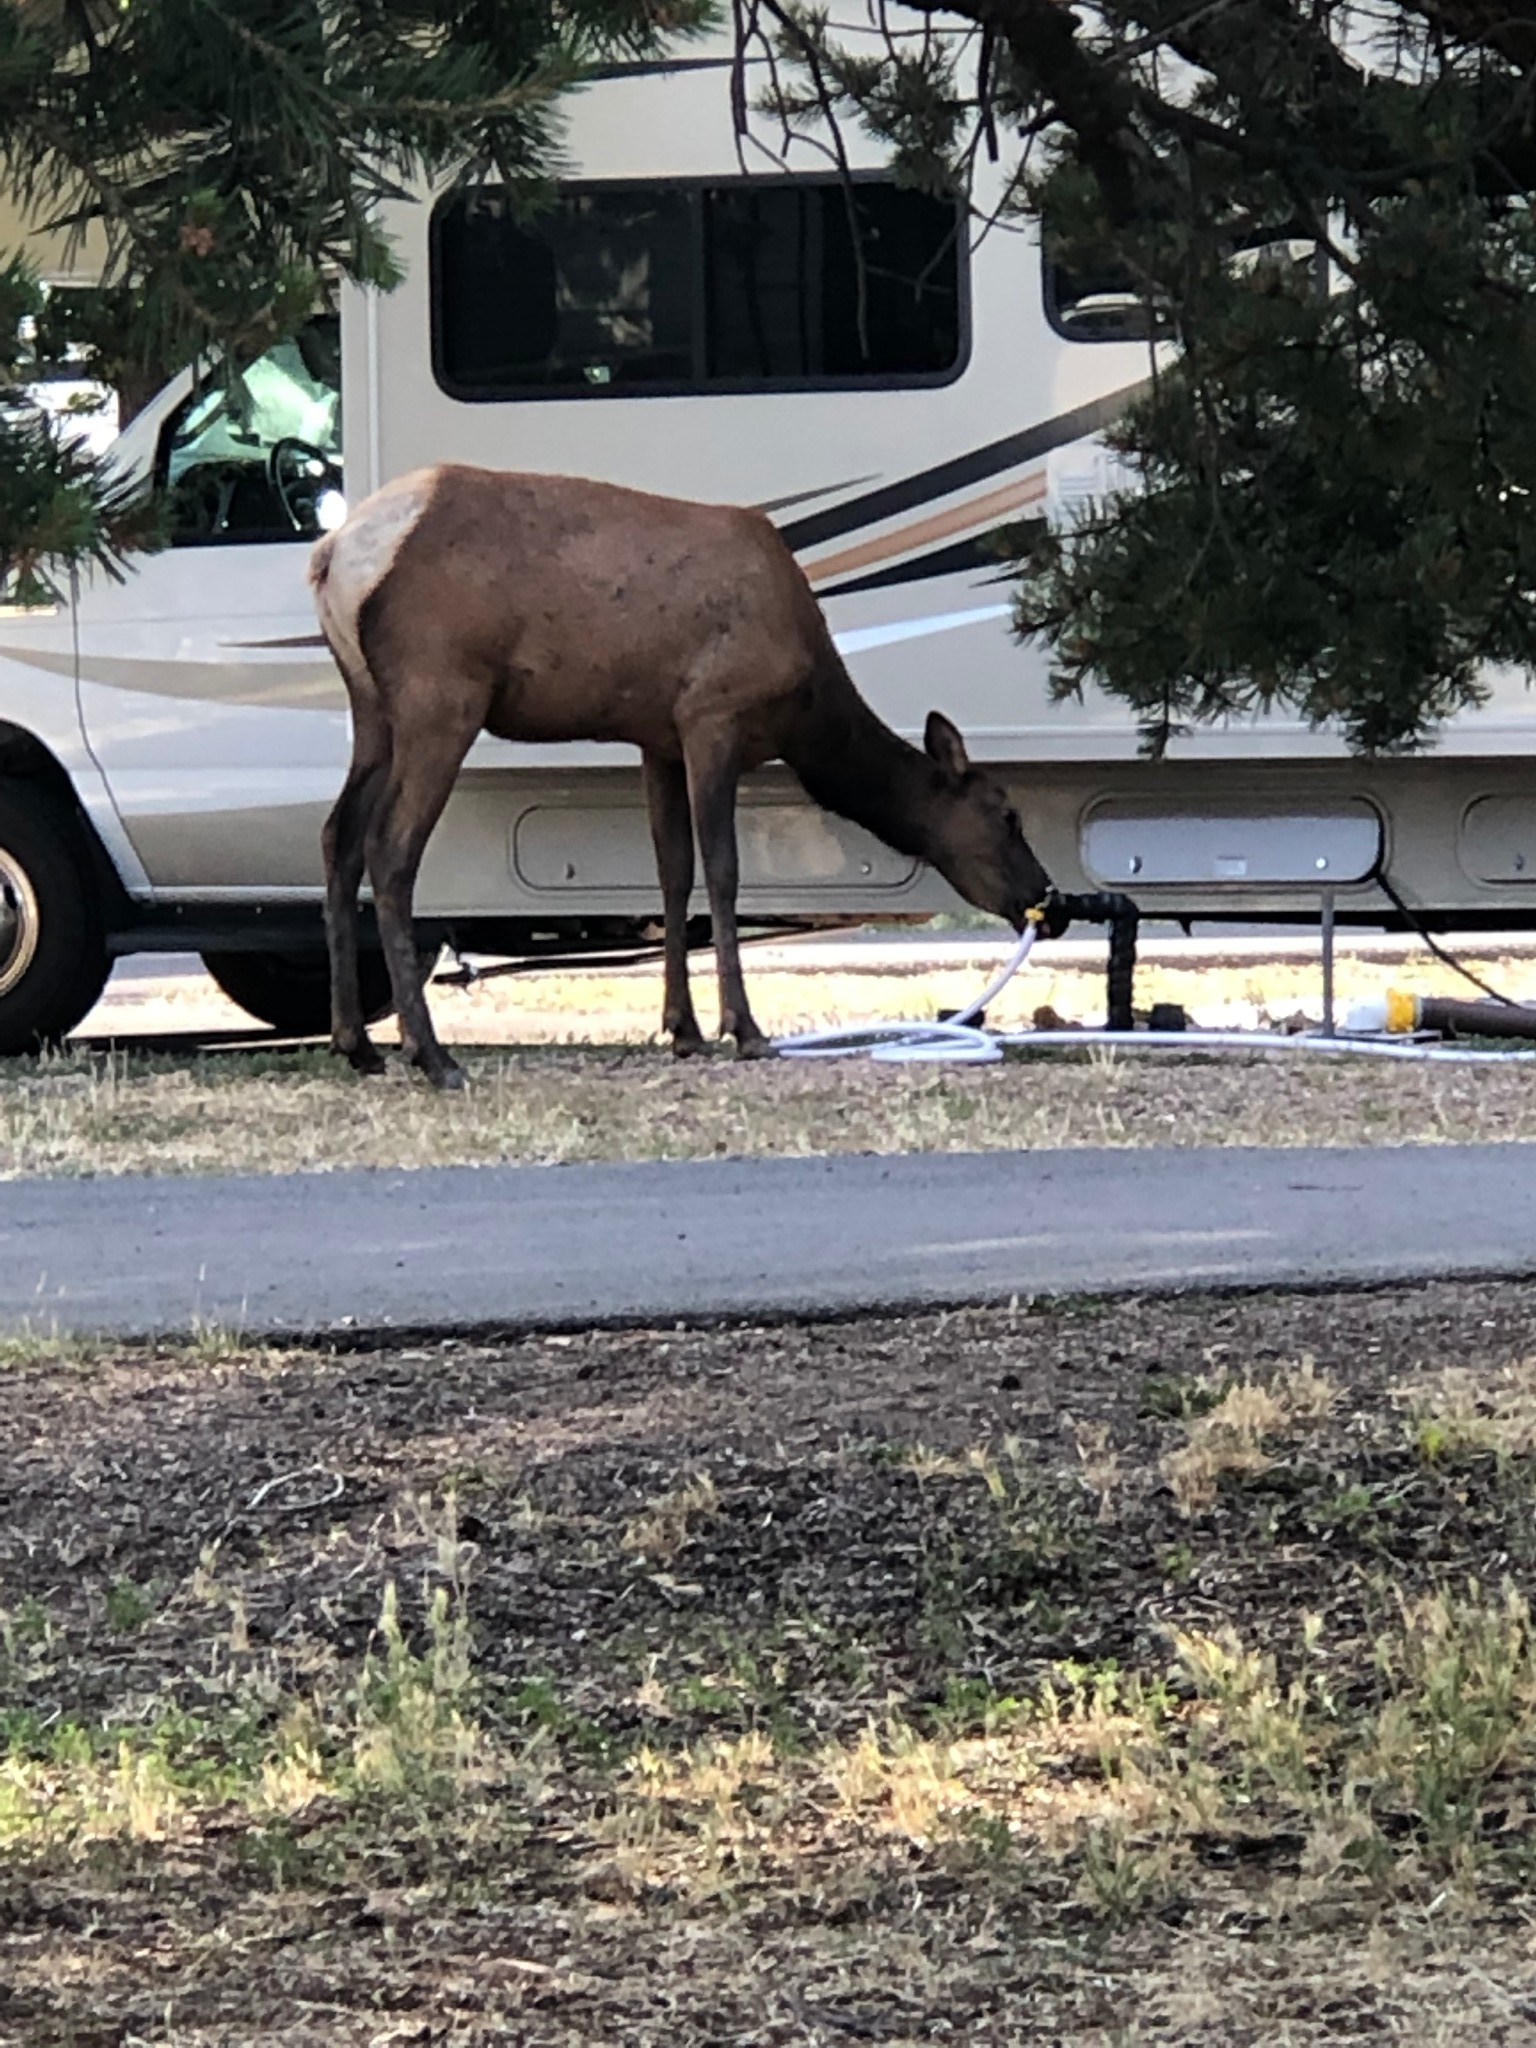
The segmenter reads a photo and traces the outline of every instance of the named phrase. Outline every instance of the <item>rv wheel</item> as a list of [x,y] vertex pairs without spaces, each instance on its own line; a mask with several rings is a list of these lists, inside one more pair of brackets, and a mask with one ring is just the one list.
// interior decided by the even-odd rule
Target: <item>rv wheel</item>
[[66,807],[46,788],[30,780],[0,778],[0,1056],[27,1055],[61,1039],[81,1021],[99,998],[109,971],[100,901],[91,881],[89,859],[83,835]]
[[[328,956],[320,949],[294,952],[250,952],[208,953],[203,956],[205,968],[220,988],[238,1006],[287,1037],[327,1036],[331,1028]],[[375,1023],[393,1012],[393,997],[383,953],[370,950],[359,953],[359,976],[363,1009],[367,1022]],[[436,957],[436,949],[422,955],[423,973],[429,972]]]

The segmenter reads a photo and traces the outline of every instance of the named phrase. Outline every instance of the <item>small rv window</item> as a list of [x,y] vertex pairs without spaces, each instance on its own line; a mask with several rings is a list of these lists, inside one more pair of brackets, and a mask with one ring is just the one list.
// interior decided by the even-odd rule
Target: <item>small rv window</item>
[[[1172,335],[1173,323],[1169,310],[1151,303],[1126,268],[1108,261],[1079,263],[1075,268],[1050,259],[1050,232],[1046,233],[1042,266],[1045,311],[1052,327],[1067,339],[1078,341],[1143,341]],[[1327,293],[1329,273],[1326,257],[1313,239],[1270,233],[1253,235],[1229,256],[1230,268],[1237,274],[1266,272]]]
[[1150,339],[1167,330],[1126,268],[1112,263],[1088,264],[1072,268],[1051,259],[1048,253],[1041,258],[1045,313],[1052,328],[1066,339],[1082,342],[1136,342]]
[[572,186],[533,221],[519,222],[499,187],[468,190],[440,203],[433,223],[434,368],[444,389],[464,399],[625,394],[935,381],[955,375],[962,359],[964,236],[956,207],[879,180],[753,178],[707,185]]

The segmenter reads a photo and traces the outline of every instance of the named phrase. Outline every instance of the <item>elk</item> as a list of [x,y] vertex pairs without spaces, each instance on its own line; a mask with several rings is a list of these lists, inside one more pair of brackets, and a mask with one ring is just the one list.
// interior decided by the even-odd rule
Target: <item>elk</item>
[[464,1074],[435,1038],[411,926],[419,861],[478,733],[524,742],[611,741],[638,746],[664,909],[664,1028],[679,1056],[703,1047],[688,980],[686,926],[698,835],[717,955],[721,1032],[745,1059],[773,1051],[749,1010],[737,943],[736,793],[742,773],[782,758],[816,802],[938,869],[963,898],[1021,928],[1051,888],[1000,782],[969,762],[960,732],[935,710],[920,750],[886,727],[855,689],[803,571],[767,516],[753,510],[669,499],[586,479],[441,465],[398,478],[371,496],[314,547],[309,574],[322,631],[347,687],[353,723],[352,764],[323,832],[334,1049],[364,1073],[384,1067],[364,1028],[357,974],[357,896],[366,863],[406,1054],[439,1087],[461,1087]]

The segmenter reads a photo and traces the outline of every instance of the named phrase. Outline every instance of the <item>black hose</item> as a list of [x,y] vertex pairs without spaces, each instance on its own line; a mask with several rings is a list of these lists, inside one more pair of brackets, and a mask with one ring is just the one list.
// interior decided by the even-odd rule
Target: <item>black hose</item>
[[1438,942],[1418,915],[1403,899],[1382,866],[1378,865],[1374,875],[1375,881],[1432,954],[1495,1002],[1510,1007],[1518,1007],[1512,998],[1498,990],[1466,966]]
[[1134,901],[1120,892],[1097,892],[1053,897],[1047,924],[1052,936],[1059,936],[1073,920],[1106,924],[1110,931],[1107,979],[1107,1028],[1112,1031],[1128,1031],[1134,1028],[1133,1005],[1135,968],[1140,912]]

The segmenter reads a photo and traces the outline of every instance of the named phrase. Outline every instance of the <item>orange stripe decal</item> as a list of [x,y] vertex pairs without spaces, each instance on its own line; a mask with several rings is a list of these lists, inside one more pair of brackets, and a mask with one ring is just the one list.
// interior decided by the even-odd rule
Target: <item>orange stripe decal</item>
[[812,584],[859,570],[979,525],[996,521],[1044,497],[1047,489],[1045,472],[1038,470],[1009,485],[896,530],[842,550],[805,566]]

